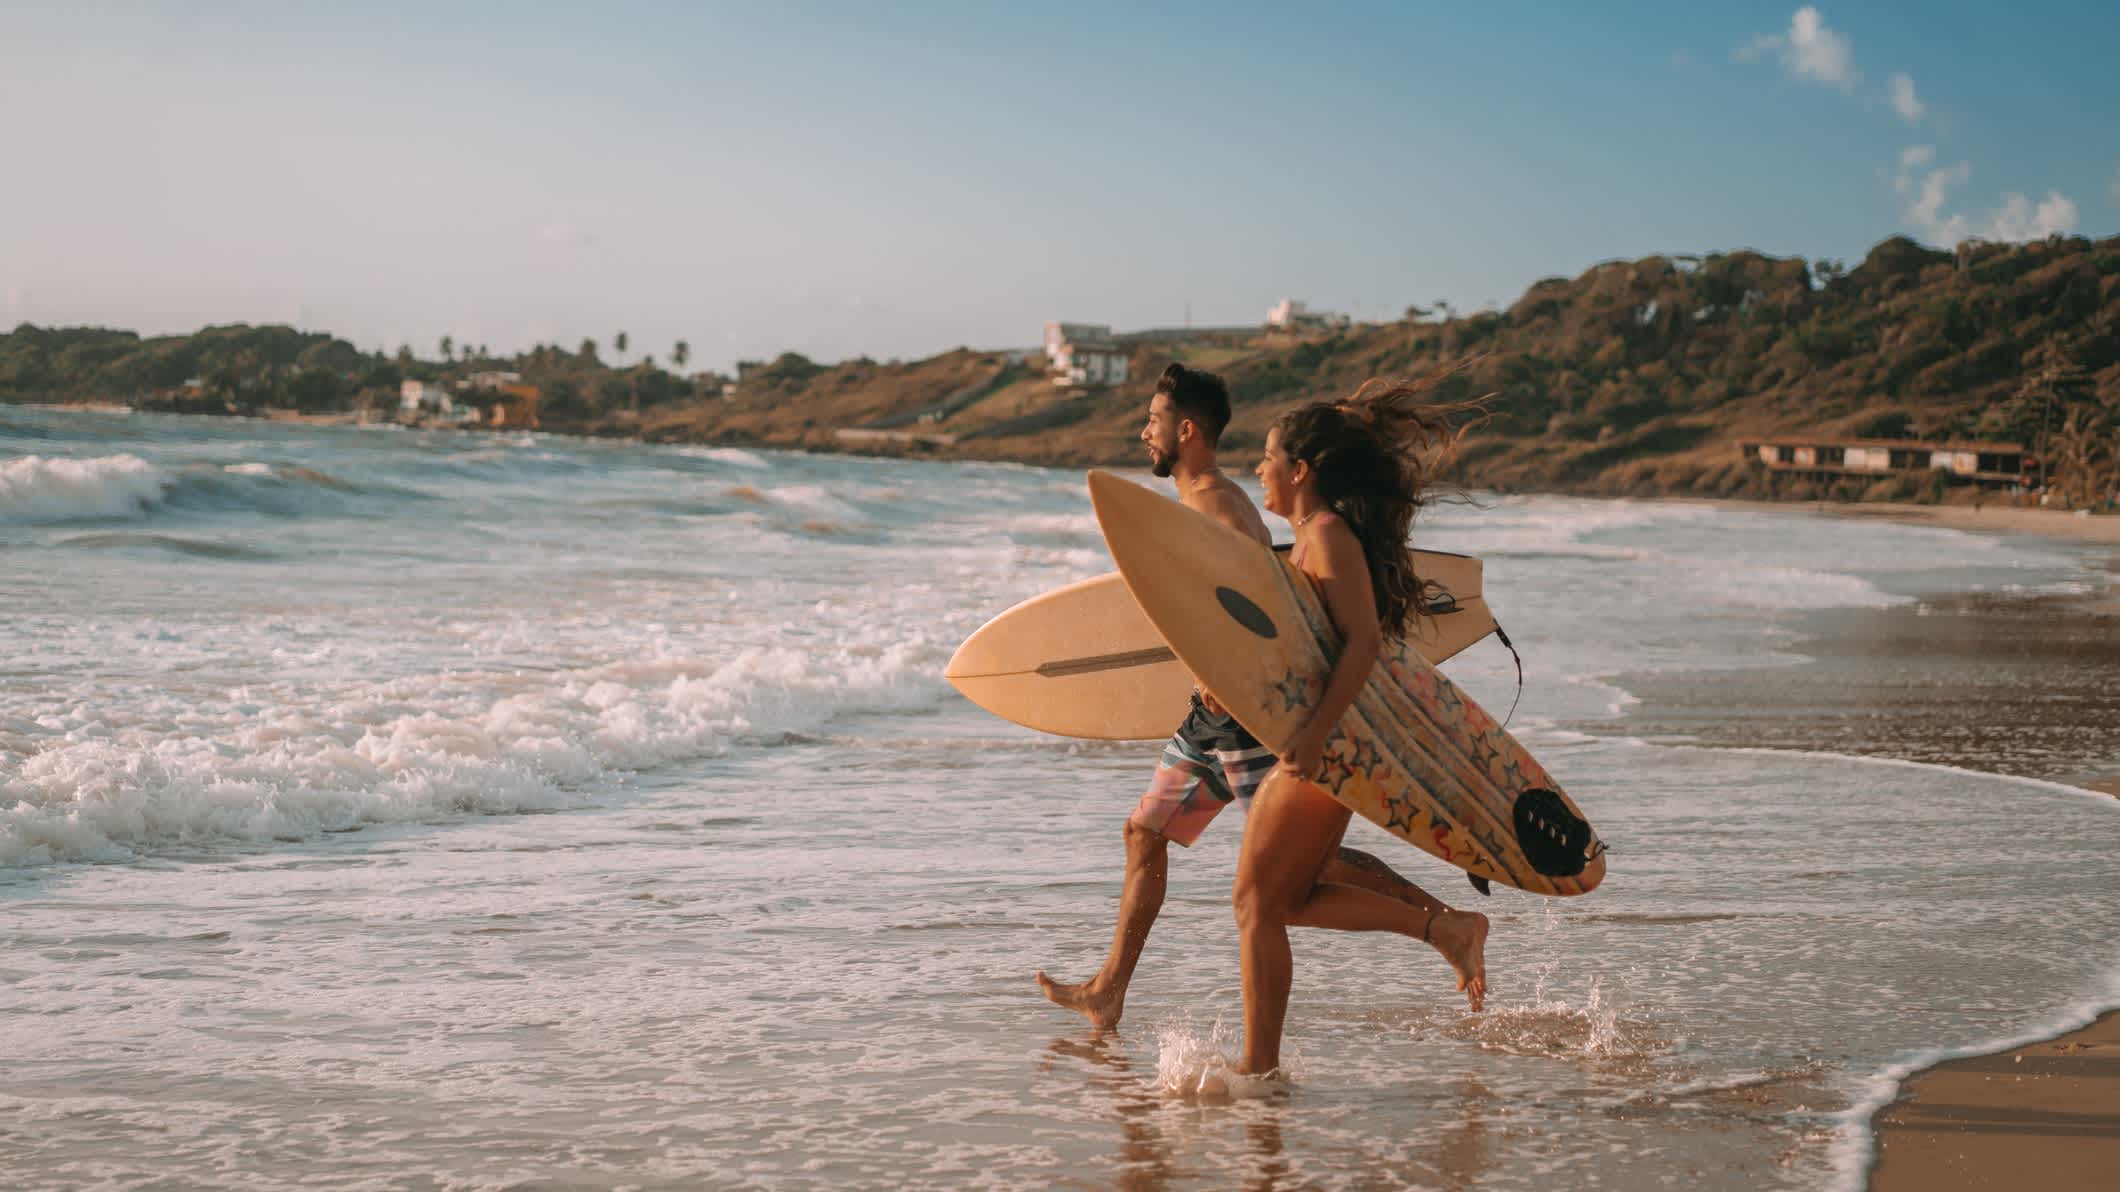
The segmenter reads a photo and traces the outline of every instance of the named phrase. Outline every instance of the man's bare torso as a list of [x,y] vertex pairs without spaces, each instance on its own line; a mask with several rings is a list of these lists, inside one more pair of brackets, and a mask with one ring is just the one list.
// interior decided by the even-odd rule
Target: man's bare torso
[[1217,469],[1208,473],[1190,485],[1181,487],[1181,499],[1184,504],[1250,536],[1261,544],[1270,544],[1271,536],[1251,499],[1238,484]]

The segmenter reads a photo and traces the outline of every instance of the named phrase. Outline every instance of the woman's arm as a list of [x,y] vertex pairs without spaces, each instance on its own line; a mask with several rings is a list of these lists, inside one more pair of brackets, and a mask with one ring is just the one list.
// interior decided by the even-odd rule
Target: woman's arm
[[1324,746],[1377,663],[1381,634],[1369,572],[1361,547],[1351,530],[1337,519],[1329,519],[1314,531],[1305,556],[1305,568],[1318,582],[1329,613],[1344,638],[1342,651],[1334,664],[1319,703],[1282,758],[1281,768],[1309,781],[1322,770]]

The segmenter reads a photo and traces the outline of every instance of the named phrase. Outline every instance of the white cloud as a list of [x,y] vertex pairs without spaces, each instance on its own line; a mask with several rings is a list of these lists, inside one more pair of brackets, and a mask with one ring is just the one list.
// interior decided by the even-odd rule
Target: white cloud
[[2079,212],[2075,203],[2059,192],[2050,190],[2044,199],[2035,204],[2021,194],[2009,194],[2002,208],[1991,214],[1983,238],[2006,242],[2019,242],[2045,238],[2050,235],[2071,233],[2077,229]]
[[1786,72],[1794,79],[1850,90],[1861,76],[1854,63],[1851,41],[1847,36],[1826,26],[1817,7],[1806,5],[1795,11],[1787,31],[1780,34],[1758,36],[1735,52],[1739,61],[1755,61],[1769,51],[1777,54]]
[[2023,242],[2076,231],[2080,215],[2075,202],[2059,192],[2050,190],[2045,199],[2035,202],[2019,192],[2006,193],[2002,206],[1977,219],[1963,213],[1945,214],[1951,189],[1968,181],[1972,172],[1969,162],[1931,170],[1917,177],[1915,172],[1934,160],[1933,146],[1911,146],[1901,152],[1901,169],[1895,180],[1895,188],[1911,200],[1905,216],[1909,228],[1931,243],[1951,247],[1969,238],[2008,243]]
[[1895,72],[1890,79],[1891,102],[1898,113],[1909,122],[1918,122],[1927,109],[1925,104],[1917,97],[1912,78],[1904,72]]
[[1846,36],[1826,27],[1816,7],[1804,6],[1794,14],[1789,35],[1790,44],[1784,55],[1784,64],[1797,77],[1848,88],[1859,76],[1853,64],[1852,44]]

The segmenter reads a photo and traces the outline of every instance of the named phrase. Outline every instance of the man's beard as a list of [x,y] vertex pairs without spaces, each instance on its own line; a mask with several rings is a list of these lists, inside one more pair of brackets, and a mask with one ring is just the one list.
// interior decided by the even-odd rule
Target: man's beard
[[1152,474],[1159,479],[1169,478],[1172,474],[1175,464],[1175,458],[1174,453],[1168,454],[1150,446],[1151,466]]

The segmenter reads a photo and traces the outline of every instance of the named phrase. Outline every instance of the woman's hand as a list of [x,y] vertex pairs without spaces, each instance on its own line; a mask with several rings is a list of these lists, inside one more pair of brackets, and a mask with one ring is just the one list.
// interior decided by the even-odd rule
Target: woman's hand
[[1325,735],[1307,727],[1298,733],[1280,757],[1279,770],[1291,776],[1307,781],[1314,781],[1323,769],[1325,744]]

